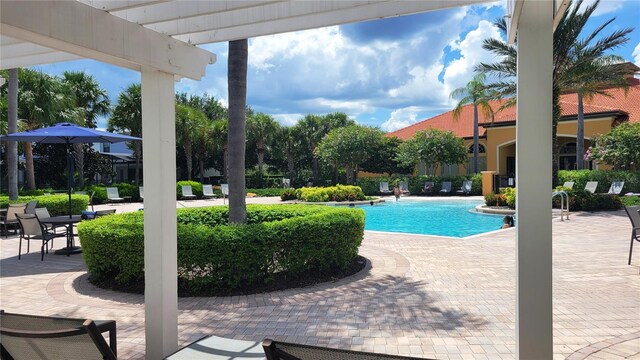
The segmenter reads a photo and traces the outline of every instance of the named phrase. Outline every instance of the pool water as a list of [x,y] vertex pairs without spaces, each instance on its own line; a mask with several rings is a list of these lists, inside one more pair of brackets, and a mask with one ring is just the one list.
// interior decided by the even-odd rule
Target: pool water
[[502,216],[479,214],[468,211],[483,203],[482,201],[449,199],[445,200],[419,201],[401,200],[397,202],[393,200],[374,205],[360,206],[365,212],[365,229],[379,231],[459,237],[465,237],[500,229],[502,222]]

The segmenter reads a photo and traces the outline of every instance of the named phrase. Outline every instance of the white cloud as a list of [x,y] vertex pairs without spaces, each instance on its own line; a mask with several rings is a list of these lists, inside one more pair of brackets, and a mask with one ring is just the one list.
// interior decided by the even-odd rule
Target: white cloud
[[[596,10],[594,11],[593,16],[598,16],[614,12],[620,10],[623,6],[624,0],[601,0]],[[581,8],[583,9],[587,7],[592,5],[596,0],[585,0]]]
[[421,109],[420,107],[412,106],[392,111],[388,120],[381,124],[381,129],[385,131],[391,132],[408,126],[413,124],[417,122],[417,116]]
[[640,42],[639,42],[634,49],[632,54],[634,61],[635,64],[639,66],[640,66]]
[[304,117],[304,115],[295,113],[293,114],[272,114],[273,118],[279,123],[284,126],[291,126],[295,125],[298,121]]

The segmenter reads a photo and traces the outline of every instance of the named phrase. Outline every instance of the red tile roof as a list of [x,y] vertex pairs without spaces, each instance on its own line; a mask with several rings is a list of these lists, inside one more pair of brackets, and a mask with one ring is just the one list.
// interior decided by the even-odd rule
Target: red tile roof
[[[640,80],[633,79],[626,93],[624,89],[611,89],[606,92],[613,97],[597,95],[590,99],[585,99],[584,110],[585,115],[598,113],[622,111],[629,114],[629,122],[640,122]],[[422,131],[432,128],[451,131],[459,137],[473,137],[473,105],[465,105],[462,110],[460,117],[454,121],[452,110],[387,134],[387,136],[395,136],[404,140],[412,137],[418,131]],[[560,102],[563,116],[577,116],[577,96],[574,92],[561,95]],[[494,123],[515,121],[516,107],[514,106],[497,112],[494,116]],[[492,101],[491,105],[493,109],[499,108],[503,101]],[[492,120],[486,119],[480,112],[479,123],[488,123]],[[481,137],[487,132],[484,128],[480,127],[479,132]]]

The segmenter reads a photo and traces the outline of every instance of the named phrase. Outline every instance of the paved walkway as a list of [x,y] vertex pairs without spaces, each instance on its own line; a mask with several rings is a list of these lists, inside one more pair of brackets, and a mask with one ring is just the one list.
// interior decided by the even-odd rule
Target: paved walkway
[[[367,232],[360,253],[370,260],[370,267],[353,277],[308,288],[247,296],[204,298],[180,298],[179,303],[179,343],[184,344],[209,334],[238,339],[259,341],[265,337],[341,348],[447,359],[515,359],[515,230],[507,229],[474,237],[459,239],[428,236]],[[570,221],[554,221],[554,359],[640,359],[640,253],[627,265],[630,224],[624,211],[613,212],[572,214]],[[88,283],[84,264],[81,255],[68,257],[49,254],[42,263],[36,250],[17,261],[17,237],[0,240],[0,308],[13,312],[86,318],[117,320],[119,356],[124,359],[144,357],[144,309],[142,296],[101,290]],[[113,205],[120,211],[138,209],[140,204]],[[198,202],[183,202],[195,207]]]

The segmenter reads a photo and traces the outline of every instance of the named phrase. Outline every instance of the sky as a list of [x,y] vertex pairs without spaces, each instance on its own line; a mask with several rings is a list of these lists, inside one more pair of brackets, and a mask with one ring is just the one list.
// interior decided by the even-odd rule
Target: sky
[[[505,14],[504,1],[406,16],[249,39],[247,104],[257,111],[271,115],[284,126],[293,125],[307,114],[325,114],[331,112],[344,112],[360,124],[377,127],[385,131],[393,131],[452,109],[457,102],[448,95],[454,90],[465,85],[473,76],[474,66],[481,62],[494,62],[498,60],[492,53],[482,49],[482,39],[502,36],[492,22]],[[635,27],[628,43],[614,51],[618,55],[640,66],[640,0],[603,0],[587,26],[589,31],[611,18],[617,18],[608,28],[607,34],[622,28]],[[94,76],[115,104],[119,93],[132,83],[140,81],[140,73],[91,60],[79,60],[33,67],[47,73],[58,75],[68,70],[84,71]],[[208,66],[205,77],[200,81],[185,79],[175,84],[176,91],[191,94],[210,94],[227,106],[227,42],[200,46],[218,55],[217,63]],[[98,127],[106,127],[106,119],[101,119]]]

